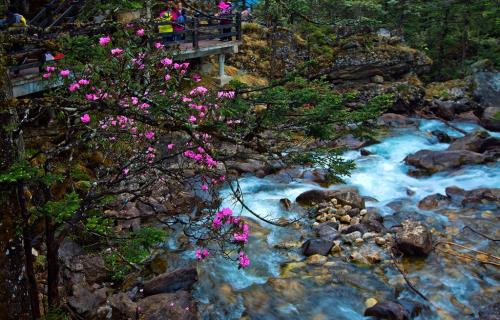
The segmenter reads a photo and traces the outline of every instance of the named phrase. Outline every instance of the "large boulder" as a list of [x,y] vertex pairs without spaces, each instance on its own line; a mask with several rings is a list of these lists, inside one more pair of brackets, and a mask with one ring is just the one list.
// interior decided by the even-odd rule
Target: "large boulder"
[[402,222],[401,227],[396,228],[396,243],[397,249],[403,253],[408,256],[426,256],[433,250],[432,236],[430,232],[426,226],[420,222],[406,220]]
[[319,238],[323,240],[330,241],[330,242],[336,240],[339,236],[339,232],[337,231],[338,227],[338,223],[334,222],[325,222],[327,223],[322,223],[316,230],[316,232]]
[[333,246],[333,241],[330,241],[322,239],[309,239],[303,243],[302,248],[303,254],[306,256],[310,256],[316,254],[327,256]]
[[416,170],[409,171],[411,175],[427,175],[446,170],[460,167],[464,165],[473,164],[480,164],[492,161],[494,157],[479,153],[467,150],[449,150],[441,151],[421,150],[413,154],[407,156],[404,160],[406,164],[416,167]]
[[132,301],[126,293],[120,292],[109,297],[107,300],[108,305],[111,307],[112,313],[112,319],[133,319],[136,315],[138,307],[136,303]]
[[197,271],[195,268],[189,268],[185,269],[179,269],[172,272],[163,274],[156,277],[144,283],[143,292],[145,296],[155,295],[157,294],[174,292],[180,290],[190,290],[198,278]]
[[149,320],[196,320],[197,318],[196,304],[189,293],[185,291],[179,291],[175,293],[166,293],[149,296],[139,301],[138,304],[140,308],[140,319]]
[[453,186],[447,187],[445,191],[447,196],[455,202],[459,202],[463,205],[478,204],[485,202],[491,202],[496,203],[500,202],[500,188],[482,188],[470,190],[466,190]]
[[487,107],[483,112],[482,116],[481,117],[481,125],[487,129],[493,131],[500,131],[500,107]]
[[80,285],[74,285],[72,294],[67,300],[70,307],[77,313],[81,316],[85,318],[90,319],[94,317],[97,311],[97,308],[101,305],[106,301],[107,295],[109,289],[103,288],[95,290],[89,287],[85,283]]
[[500,149],[500,138],[492,137],[488,132],[479,130],[469,133],[462,138],[458,139],[451,143],[447,150],[453,151],[454,150],[467,150],[480,153],[497,149]]
[[340,204],[345,205],[349,205],[354,208],[365,209],[365,203],[364,199],[360,196],[357,190],[353,188],[344,188],[346,189],[334,190],[319,190],[319,189],[307,191],[301,194],[296,198],[296,202],[303,205],[312,205],[312,203],[317,203],[328,202],[333,199],[337,199]]

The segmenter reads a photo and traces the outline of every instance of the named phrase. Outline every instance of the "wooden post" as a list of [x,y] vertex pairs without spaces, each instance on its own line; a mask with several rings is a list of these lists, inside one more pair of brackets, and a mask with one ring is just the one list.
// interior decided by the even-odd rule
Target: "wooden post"
[[225,65],[225,54],[221,53],[223,54],[219,54],[219,77],[222,83],[222,81],[225,75],[224,67]]
[[238,12],[236,16],[236,39],[237,41],[241,41],[242,37],[242,19],[241,12]]
[[199,47],[199,22],[198,17],[194,17],[193,20],[193,47],[194,49],[198,49]]

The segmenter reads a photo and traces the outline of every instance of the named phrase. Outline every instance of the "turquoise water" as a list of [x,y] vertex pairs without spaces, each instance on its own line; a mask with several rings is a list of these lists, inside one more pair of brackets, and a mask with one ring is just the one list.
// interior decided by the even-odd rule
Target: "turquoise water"
[[[364,302],[367,298],[375,297],[379,300],[394,298],[394,287],[399,288],[400,297],[423,302],[405,286],[397,272],[389,267],[370,268],[359,266],[330,257],[328,266],[306,266],[304,271],[284,276],[280,268],[290,262],[300,262],[303,258],[298,250],[273,250],[273,245],[280,242],[301,240],[302,230],[275,227],[260,223],[269,233],[251,237],[247,251],[252,262],[248,269],[238,271],[234,262],[218,258],[210,259],[200,267],[202,273],[194,295],[201,301],[201,313],[204,319],[238,319],[243,316],[254,319],[363,319]],[[451,172],[443,172],[423,179],[407,176],[408,168],[402,160],[408,155],[422,149],[441,150],[448,148],[448,144],[439,143],[430,135],[430,131],[438,129],[457,137],[462,135],[437,121],[422,120],[418,129],[403,129],[395,131],[380,143],[366,148],[374,154],[363,158],[358,151],[346,152],[345,157],[356,161],[357,167],[346,181],[348,185],[358,187],[362,195],[378,199],[366,205],[381,207],[388,217],[404,212],[418,217],[440,231],[450,228],[460,228],[467,224],[480,228],[488,227],[491,222],[478,219],[479,211],[465,214],[455,210],[458,219],[447,212],[423,212],[416,207],[416,203],[427,195],[444,192],[445,188],[453,185],[465,189],[484,187],[500,187],[500,164],[470,166]],[[433,307],[422,315],[420,319],[467,319],[482,304],[488,302],[491,287],[500,285],[500,280],[494,270],[470,264],[462,264],[453,259],[432,253],[424,264],[409,265],[409,276],[423,293],[429,296],[437,308]],[[298,215],[283,211],[278,200],[285,197],[293,201],[301,192],[321,187],[312,183],[298,180],[291,183],[281,183],[271,177],[261,179],[254,177],[244,177],[240,181],[246,203],[254,211],[268,218],[277,219],[281,217],[293,218]],[[225,206],[229,206],[242,215],[251,217],[251,214],[233,202],[229,189],[221,191]],[[461,240],[483,250],[491,249],[488,243],[476,237],[464,237]],[[402,201],[403,207],[396,212],[385,205],[395,201]],[[460,129],[473,132],[478,126],[459,122]],[[413,192],[413,196],[408,196],[408,190]],[[494,210],[495,217],[500,216]]]

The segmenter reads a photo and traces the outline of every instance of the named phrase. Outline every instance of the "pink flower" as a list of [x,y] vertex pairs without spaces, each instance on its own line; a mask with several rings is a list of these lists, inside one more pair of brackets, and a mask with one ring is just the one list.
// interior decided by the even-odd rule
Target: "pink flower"
[[60,75],[64,77],[68,77],[69,76],[71,72],[68,70],[61,70],[60,73]]
[[168,150],[172,150],[173,149],[175,145],[173,144],[168,144],[167,147]]
[[202,185],[201,186],[201,190],[206,191],[209,189],[208,185],[204,184]]
[[111,54],[114,56],[117,56],[123,53],[125,51],[119,48],[115,48],[111,50]]
[[55,67],[51,66],[46,66],[45,69],[47,72],[53,72],[55,71]]
[[99,39],[99,43],[102,47],[103,46],[107,45],[110,41],[111,43],[111,38],[108,36],[104,37],[102,37]]
[[46,73],[41,76],[45,79],[46,79],[50,77],[51,75],[51,73]]
[[83,85],[87,85],[91,82],[90,81],[86,79],[82,79],[78,81],[78,84]]
[[77,83],[72,83],[69,87],[69,89],[72,93],[73,92],[79,89],[80,87],[81,86]]
[[155,134],[153,133],[155,132],[149,131],[145,133],[145,135],[147,139],[151,140],[153,139]]
[[195,74],[194,76],[193,74],[193,80],[196,82],[200,82],[202,80],[200,75],[199,74]]
[[145,30],[141,28],[142,29],[137,30],[136,33],[137,36],[142,36],[140,37],[144,36],[145,32]]
[[137,105],[139,101],[140,100],[136,97],[131,97],[131,100],[133,105]]
[[197,121],[196,117],[195,117],[192,115],[191,115],[188,120],[189,122],[194,123]]
[[89,115],[90,114],[84,114],[84,115],[80,117],[80,120],[84,123],[89,123],[91,119]]
[[164,45],[159,42],[156,42],[154,46],[155,46],[156,49],[160,49],[164,47]]
[[124,170],[123,168],[123,174],[126,175],[129,173],[129,168],[125,168]]
[[239,254],[239,267],[244,269],[250,265],[250,261],[248,257],[248,255],[247,257],[243,251],[242,250]]
[[200,261],[204,259],[209,256],[209,251],[205,248],[203,249],[197,249],[195,252],[196,259]]
[[169,81],[171,79],[171,75],[170,74],[166,74],[168,75],[165,75],[164,79],[166,80],[164,81]]
[[197,87],[192,90],[191,89],[190,95],[196,95],[198,94],[203,96],[204,95],[208,92],[208,89],[202,86],[198,86],[200,87]]
[[88,101],[95,101],[99,99],[99,98],[96,94],[90,93],[92,94],[86,94],[85,96]]
[[167,66],[172,65],[173,61],[174,60],[167,58],[165,58],[160,61],[164,66]]
[[219,181],[224,182],[226,179],[224,175],[222,175],[219,179]]

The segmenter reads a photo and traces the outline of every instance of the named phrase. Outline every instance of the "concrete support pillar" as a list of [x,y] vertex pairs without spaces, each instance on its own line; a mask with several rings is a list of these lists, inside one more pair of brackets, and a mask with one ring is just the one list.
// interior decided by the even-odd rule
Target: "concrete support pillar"
[[225,77],[225,73],[224,69],[225,63],[225,54],[219,54],[219,78],[222,79]]

